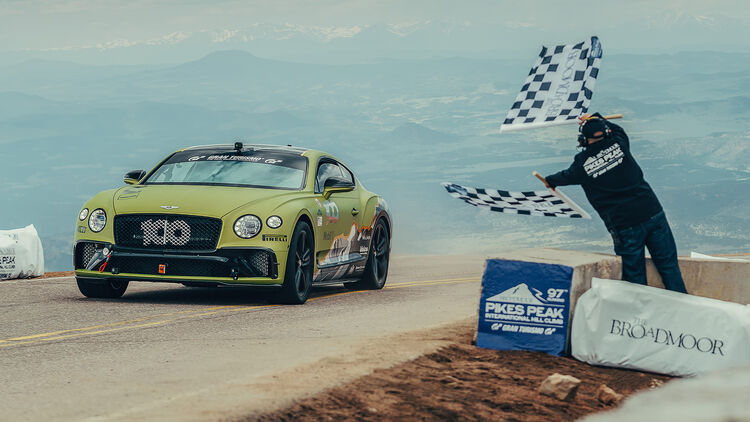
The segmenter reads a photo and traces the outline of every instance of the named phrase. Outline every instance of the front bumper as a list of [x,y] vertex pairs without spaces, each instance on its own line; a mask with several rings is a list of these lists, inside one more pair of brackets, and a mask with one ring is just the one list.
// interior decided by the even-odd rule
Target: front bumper
[[130,280],[177,282],[207,282],[225,284],[233,284],[280,285],[279,274],[279,261],[276,251],[269,248],[256,247],[238,248],[221,248],[209,253],[186,253],[151,250],[140,250],[123,248],[107,243],[80,241],[74,247],[74,262],[76,276],[91,278],[118,278]]

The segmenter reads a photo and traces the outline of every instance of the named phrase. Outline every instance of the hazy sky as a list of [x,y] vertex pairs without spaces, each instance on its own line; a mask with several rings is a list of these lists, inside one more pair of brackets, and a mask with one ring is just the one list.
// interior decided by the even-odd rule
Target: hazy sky
[[546,33],[558,33],[562,36],[576,36],[580,33],[608,34],[626,40],[630,33],[634,41],[645,42],[645,37],[652,36],[657,39],[668,32],[673,40],[684,36],[686,43],[704,41],[718,45],[743,45],[750,28],[750,3],[742,0],[628,1],[578,1],[432,0],[284,0],[220,1],[190,0],[186,1],[110,0],[52,0],[36,1],[0,0],[0,47],[3,51],[70,47],[122,40],[144,40],[161,37],[174,32],[194,32],[204,30],[243,29],[255,23],[285,23],[320,26],[350,26],[383,23],[392,24],[426,20],[474,25],[489,24],[507,27],[538,28]]

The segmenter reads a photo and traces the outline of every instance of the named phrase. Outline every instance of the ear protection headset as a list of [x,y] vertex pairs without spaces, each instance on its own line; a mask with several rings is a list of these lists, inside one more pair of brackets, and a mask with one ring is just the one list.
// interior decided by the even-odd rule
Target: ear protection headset
[[[579,126],[578,145],[581,148],[585,149],[588,145],[588,139],[583,133],[583,129],[586,124],[591,120],[596,119],[600,119],[597,117],[593,117],[588,120]],[[605,139],[611,136],[612,131],[608,124],[606,119],[601,119],[604,125],[603,136]]]

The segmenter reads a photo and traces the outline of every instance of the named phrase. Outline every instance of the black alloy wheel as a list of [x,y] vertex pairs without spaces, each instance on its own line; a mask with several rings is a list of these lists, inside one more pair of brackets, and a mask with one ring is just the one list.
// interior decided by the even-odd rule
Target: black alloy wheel
[[307,223],[300,221],[295,228],[293,233],[288,256],[283,285],[279,297],[279,302],[290,304],[300,304],[305,303],[309,295],[312,286],[313,272],[314,241],[310,227]]
[[129,282],[127,281],[116,279],[89,279],[76,277],[77,284],[80,291],[84,296],[91,298],[120,298],[127,289]]
[[383,219],[379,219],[373,230],[368,258],[362,279],[357,282],[351,283],[345,283],[346,287],[352,289],[366,289],[375,290],[382,289],[386,282],[389,264],[390,250],[390,237],[387,225]]

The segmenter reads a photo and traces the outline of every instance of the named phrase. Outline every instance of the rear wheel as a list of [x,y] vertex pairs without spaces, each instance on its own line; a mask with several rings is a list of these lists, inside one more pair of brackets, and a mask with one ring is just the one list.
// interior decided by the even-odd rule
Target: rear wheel
[[284,280],[281,291],[278,296],[278,301],[282,303],[293,304],[302,304],[307,300],[312,286],[313,270],[314,240],[309,225],[302,221],[299,221],[296,226],[293,233],[286,265]]
[[91,298],[118,298],[122,296],[128,287],[129,282],[117,279],[89,279],[76,277],[77,284],[80,291],[84,296]]
[[387,226],[384,220],[379,219],[374,228],[368,258],[363,276],[359,281],[351,283],[345,283],[346,287],[352,289],[369,289],[373,290],[382,289],[386,282],[389,264],[390,248],[390,238]]

